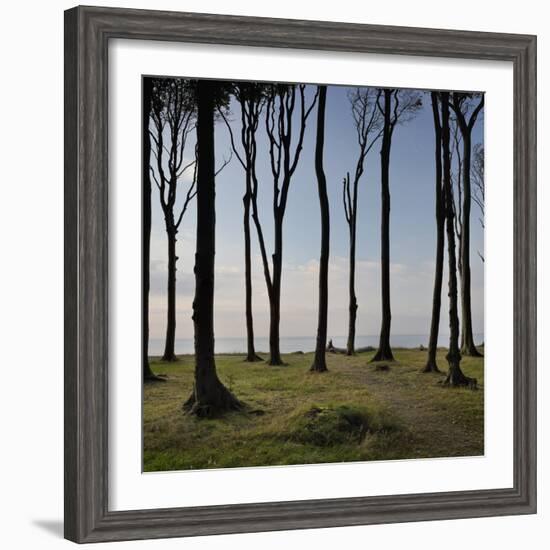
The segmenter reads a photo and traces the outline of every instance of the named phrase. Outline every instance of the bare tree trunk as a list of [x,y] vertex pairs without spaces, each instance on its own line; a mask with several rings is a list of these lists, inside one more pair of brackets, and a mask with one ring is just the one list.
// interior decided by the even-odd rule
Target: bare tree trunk
[[461,350],[461,354],[469,356],[479,357],[481,356],[474,343],[472,322],[471,305],[471,281],[470,258],[470,224],[471,202],[471,133],[468,131],[463,132],[463,157],[464,161],[463,174],[463,224],[461,248],[462,259],[461,288],[462,324],[462,328],[463,340]]
[[323,166],[323,154],[325,127],[326,94],[327,90],[326,86],[319,86],[316,148],[315,153],[315,169],[317,178],[321,217],[321,247],[319,277],[319,304],[317,338],[314,360],[310,370],[317,372],[324,372],[328,370],[326,364],[327,326],[328,318],[328,276],[329,256],[330,222],[329,202],[327,192],[326,179]]
[[[265,278],[270,302],[270,354],[269,365],[283,365],[280,352],[280,312],[283,242],[283,224],[290,185],[302,151],[307,119],[317,99],[316,93],[309,106],[306,106],[305,92],[306,84],[271,86],[271,91],[267,94],[265,116],[266,128],[269,144],[270,165],[273,175],[274,248],[272,258],[272,278],[270,274],[265,245],[257,211],[256,192],[253,201],[253,218],[258,232]],[[295,110],[297,89],[299,94],[300,114],[296,143],[292,152],[293,114]]]
[[469,120],[465,119],[468,107],[464,107],[467,95],[454,92],[451,106],[456,114],[456,120],[462,136],[463,153],[462,182],[463,191],[462,212],[462,229],[460,239],[460,250],[459,267],[461,278],[461,295],[462,329],[461,350],[462,354],[477,357],[481,356],[474,344],[471,308],[471,283],[470,260],[470,222],[472,197],[471,182],[471,158],[472,154],[471,137],[473,128],[480,112],[484,105],[483,95],[471,113]]
[[350,229],[350,247],[349,270],[349,314],[348,335],[346,353],[350,356],[355,354],[355,343],[356,323],[358,304],[355,289],[356,250],[356,228],[357,194],[357,189],[355,189],[352,210],[352,215]]
[[142,208],[142,238],[143,244],[142,267],[142,364],[144,381],[163,380],[155,375],[150,367],[148,354],[149,340],[149,303],[150,281],[150,250],[151,228],[151,201],[152,189],[150,171],[151,149],[151,140],[149,132],[150,116],[152,97],[152,89],[153,85],[151,79],[143,79],[142,130],[142,193],[143,197]]
[[178,258],[176,254],[176,231],[172,223],[167,222],[168,259],[167,299],[167,323],[165,343],[165,347],[162,359],[164,361],[177,361],[178,359],[175,353],[176,312],[176,263]]
[[245,300],[246,318],[247,340],[247,353],[246,362],[253,362],[263,360],[255,353],[253,320],[252,307],[252,280],[251,257],[251,243],[250,226],[251,204],[250,175],[247,172],[246,179],[246,192],[243,198],[244,212],[243,217],[244,233],[245,255]]
[[282,266],[283,242],[282,231],[283,233],[283,218],[276,210],[274,213],[274,252],[272,256],[273,270],[273,281],[271,293],[269,297],[270,301],[270,333],[269,338],[270,354],[269,365],[276,366],[284,365],[280,353],[280,312],[281,290]]
[[355,354],[355,343],[356,323],[358,304],[355,289],[356,249],[356,230],[358,184],[360,175],[362,172],[362,165],[360,171],[356,170],[352,190],[349,171],[343,181],[343,199],[345,214],[349,232],[349,282],[348,286],[349,292],[349,300],[348,309],[349,313],[348,326],[348,335],[346,349],[346,354],[350,356]]
[[256,133],[258,126],[258,120],[263,106],[262,85],[246,83],[234,83],[232,87],[233,94],[240,105],[241,113],[241,135],[242,154],[238,149],[231,126],[223,110],[218,108],[218,112],[224,121],[229,133],[232,150],[244,170],[245,176],[245,193],[243,197],[243,217],[245,260],[245,309],[247,340],[247,362],[263,361],[255,352],[253,315],[252,308],[252,273],[250,224],[251,226],[251,215],[254,209],[253,202],[254,188],[257,184],[256,169]]
[[215,81],[199,80],[197,86],[197,139],[198,161],[197,184],[197,233],[195,263],[195,296],[193,304],[193,316],[195,335],[195,377],[193,391],[183,408],[200,417],[211,417],[229,410],[237,410],[244,407],[221,382],[217,376],[214,353],[214,278],[215,256],[215,164],[214,141],[214,117],[215,97],[220,85]]
[[460,299],[462,322],[460,329],[460,349],[463,350],[465,341],[464,312],[464,284],[463,255],[463,241],[462,237],[463,233],[463,228],[457,236],[458,241],[458,249],[457,268],[459,277],[460,285]]
[[384,125],[381,150],[381,200],[382,204],[381,211],[381,285],[382,307],[382,318],[379,347],[372,361],[394,360],[390,344],[391,320],[390,285],[390,205],[389,172],[391,145],[391,90],[385,89],[384,94]]
[[471,380],[464,375],[460,367],[461,356],[459,348],[459,329],[457,275],[457,265],[455,245],[454,220],[454,214],[452,202],[450,151],[449,112],[449,92],[441,92],[442,114],[442,136],[443,158],[443,177],[445,197],[445,207],[448,250],[449,276],[449,313],[450,335],[449,348],[447,358],[449,369],[445,384],[452,386],[462,386],[471,384]]
[[355,288],[357,211],[358,191],[359,182],[364,171],[364,165],[368,154],[373,146],[378,140],[382,134],[383,112],[378,103],[382,90],[356,88],[356,91],[348,94],[359,147],[359,153],[354,173],[352,186],[349,171],[343,179],[343,203],[345,216],[349,232],[349,303],[348,336],[346,348],[346,354],[350,356],[355,354],[356,323],[358,306]]
[[437,92],[432,92],[431,96],[434,121],[435,135],[435,154],[436,172],[435,193],[436,241],[436,258],[431,321],[427,363],[422,372],[440,372],[438,368],[436,359],[439,329],[440,319],[444,256],[444,238],[445,222],[444,207],[442,193],[442,166],[441,159],[442,147],[441,126],[439,114],[438,97]]

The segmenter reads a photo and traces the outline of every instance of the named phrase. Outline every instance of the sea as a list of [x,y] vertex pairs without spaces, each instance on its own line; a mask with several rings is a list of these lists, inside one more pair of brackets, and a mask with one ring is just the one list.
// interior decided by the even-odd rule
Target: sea
[[[305,353],[314,351],[316,340],[315,336],[306,336],[302,337],[280,337],[281,353],[289,353],[301,351]],[[215,342],[215,353],[219,354],[226,353],[245,353],[247,348],[245,337],[216,337]],[[396,334],[391,336],[391,346],[397,348],[417,348],[428,345],[429,335]],[[194,342],[192,338],[176,339],[175,346],[176,354],[192,354],[194,350]],[[377,347],[379,340],[379,335],[358,335],[355,342],[356,348],[371,346]],[[151,338],[149,342],[149,355],[162,355],[164,346],[164,338]],[[260,353],[269,351],[269,341],[267,337],[255,337],[255,343],[256,351]],[[334,347],[346,347],[347,336],[332,337]],[[474,340],[477,345],[483,344],[484,340],[483,332],[474,334]],[[449,336],[444,334],[440,334],[439,345],[443,346],[447,344]]]

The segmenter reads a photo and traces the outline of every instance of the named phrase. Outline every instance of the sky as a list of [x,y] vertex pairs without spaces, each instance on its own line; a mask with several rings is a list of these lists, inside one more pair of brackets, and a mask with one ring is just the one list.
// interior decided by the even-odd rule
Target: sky
[[[429,94],[422,93],[423,105],[414,119],[395,128],[392,144],[390,170],[391,213],[390,218],[392,331],[394,335],[427,335],[429,331],[435,262],[435,178],[433,121]],[[314,164],[316,107],[308,120],[302,154],[291,184],[284,222],[284,243],[281,312],[281,337],[308,337],[316,335],[320,241],[320,212]],[[348,96],[349,87],[329,86],[327,91],[324,163],[330,204],[329,339],[346,336],[348,319],[348,264],[349,236],[342,200],[342,180],[347,171],[353,173],[357,161],[358,147]],[[244,170],[234,157],[216,178],[216,248],[215,335],[219,338],[245,338],[243,210]],[[375,335],[379,333],[381,318],[380,274],[380,139],[367,157],[358,197],[356,290],[358,302],[357,335]],[[157,188],[153,187],[151,254],[150,339],[163,339],[166,325],[166,286],[167,242]],[[177,306],[177,339],[193,338],[192,305],[194,291],[195,207],[194,201],[185,215],[178,235]],[[483,264],[477,252],[483,253],[483,230],[479,220],[481,213],[473,203],[471,221],[472,316],[474,333],[483,333]],[[273,227],[272,208],[273,185],[263,120],[258,135],[259,208],[269,257],[273,249]],[[252,228],[253,310],[256,337],[267,337],[269,332],[269,304],[256,235]],[[218,166],[231,155],[229,133],[222,120],[218,121],[215,130],[216,161]],[[447,276],[445,272],[440,333],[448,335]],[[231,102],[229,119],[234,132],[240,131],[240,113],[238,105]],[[480,115],[474,129],[472,143],[483,143],[483,119]],[[177,203],[182,205],[191,177],[191,171],[181,180]],[[195,144],[189,142],[186,155],[191,161]],[[307,86],[308,99],[312,96],[316,86]]]

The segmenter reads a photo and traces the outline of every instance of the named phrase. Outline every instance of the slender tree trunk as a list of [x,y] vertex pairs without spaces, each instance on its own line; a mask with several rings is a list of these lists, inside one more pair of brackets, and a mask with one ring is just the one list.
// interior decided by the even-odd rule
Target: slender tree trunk
[[452,386],[459,386],[470,385],[471,380],[464,375],[460,367],[461,356],[459,348],[459,329],[457,275],[457,265],[455,245],[454,216],[452,201],[450,149],[449,114],[449,92],[441,92],[442,118],[443,177],[445,198],[445,207],[449,273],[448,277],[449,295],[449,312],[450,338],[447,359],[449,367],[446,384]]
[[243,406],[221,382],[217,376],[214,353],[214,278],[215,256],[215,164],[214,141],[214,117],[215,97],[220,84],[214,81],[199,80],[197,86],[197,138],[198,160],[197,185],[197,230],[195,265],[195,295],[193,305],[193,317],[195,336],[195,375],[193,391],[183,408],[200,417],[211,417],[229,410],[238,410]]
[[167,223],[168,259],[167,297],[167,323],[165,345],[164,353],[162,357],[163,361],[177,361],[178,359],[175,353],[176,312],[176,263],[178,258],[176,254],[176,231],[172,223]]
[[326,359],[328,309],[328,278],[329,256],[330,222],[329,202],[327,192],[326,179],[323,166],[323,156],[325,124],[326,94],[327,90],[326,86],[319,86],[317,129],[317,134],[315,154],[315,169],[317,178],[321,217],[321,246],[319,276],[319,304],[317,338],[314,360],[310,370],[317,372],[327,372]]
[[262,359],[255,353],[253,320],[252,305],[252,279],[251,256],[251,243],[250,226],[251,204],[250,175],[246,174],[246,192],[243,198],[244,212],[243,218],[244,234],[245,256],[245,300],[246,318],[247,340],[247,353],[246,362],[252,362],[259,361]]
[[283,243],[282,230],[283,232],[283,217],[276,211],[274,217],[274,230],[275,234],[274,241],[274,253],[272,257],[273,265],[273,279],[272,290],[270,296],[270,334],[269,338],[270,354],[269,365],[276,366],[284,365],[280,353],[280,311],[281,289],[282,265]]
[[144,381],[159,380],[150,367],[148,354],[149,340],[149,303],[150,281],[150,250],[151,228],[151,198],[152,190],[150,173],[151,143],[149,128],[153,85],[151,79],[143,79],[142,129],[142,191],[143,195],[142,210],[142,235],[143,245],[142,268],[142,359],[143,377]]
[[[464,274],[462,261],[463,259],[463,247],[462,232],[457,236],[458,242],[458,249],[457,268],[459,277],[460,285],[460,300],[462,320],[464,319],[463,314],[464,284]],[[460,344],[459,344],[461,351],[464,347],[465,337],[464,326],[464,322],[461,323],[460,330]]]
[[382,317],[379,346],[378,350],[372,361],[385,361],[394,359],[390,344],[391,320],[390,289],[390,202],[389,177],[391,142],[391,90],[384,90],[384,126],[382,138],[381,153],[381,273]]
[[425,372],[440,372],[438,368],[436,359],[439,329],[440,319],[444,256],[444,238],[445,222],[444,207],[442,193],[442,168],[441,159],[442,147],[441,126],[439,114],[438,97],[436,92],[431,93],[435,133],[435,163],[436,167],[435,196],[436,238],[436,258],[431,321],[427,363],[423,370]]
[[350,229],[350,247],[349,270],[349,312],[348,335],[346,353],[350,356],[355,354],[355,345],[356,323],[357,311],[358,307],[355,289],[356,252],[356,201],[357,193],[355,190],[354,201],[354,206],[352,206],[352,213]]
[[471,305],[471,281],[470,258],[470,224],[471,202],[471,132],[467,129],[463,133],[463,223],[461,245],[460,247],[462,256],[461,265],[461,296],[462,318],[462,330],[463,338],[461,352],[464,355],[477,357],[481,356],[474,343],[472,322]]

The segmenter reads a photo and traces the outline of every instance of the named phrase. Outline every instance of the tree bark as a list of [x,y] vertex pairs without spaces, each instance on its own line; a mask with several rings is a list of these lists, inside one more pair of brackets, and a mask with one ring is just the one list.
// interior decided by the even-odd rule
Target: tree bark
[[151,149],[151,140],[149,131],[153,84],[151,79],[143,78],[142,128],[142,238],[143,244],[142,267],[142,365],[144,381],[158,381],[163,380],[154,374],[150,367],[148,354],[149,340],[149,303],[150,281],[150,250],[151,228],[151,212],[152,190],[150,171]]
[[325,128],[325,117],[327,88],[323,85],[319,87],[316,146],[315,153],[315,168],[318,185],[321,217],[321,246],[319,276],[319,304],[317,338],[314,360],[310,370],[316,372],[324,372],[328,370],[326,364],[327,325],[328,321],[328,278],[329,256],[330,220],[329,204],[326,181],[323,165],[323,155]]
[[441,158],[442,148],[441,125],[439,114],[438,97],[437,92],[432,92],[431,94],[435,133],[435,163],[436,167],[435,196],[436,238],[436,258],[431,320],[427,362],[422,372],[440,372],[438,368],[436,359],[439,329],[440,319],[444,256],[444,238],[445,222],[444,207],[442,193],[442,167]]
[[176,254],[176,240],[177,231],[174,227],[173,221],[168,220],[166,221],[168,252],[167,296],[167,323],[165,343],[165,347],[162,360],[171,362],[179,360],[175,354],[176,311],[176,264],[178,258]]
[[273,206],[274,228],[274,245],[272,259],[272,278],[270,274],[268,261],[257,211],[256,194],[253,199],[253,217],[257,230],[262,256],[262,260],[270,304],[270,333],[269,338],[270,352],[269,365],[283,365],[280,350],[280,312],[283,242],[283,223],[291,181],[297,166],[302,151],[307,119],[317,99],[317,93],[307,108],[305,94],[306,84],[299,84],[298,89],[301,109],[296,144],[292,153],[293,117],[296,101],[296,85],[273,85],[266,101],[266,129],[269,141],[270,164],[273,175]]
[[348,323],[348,335],[346,347],[346,354],[350,356],[355,354],[355,345],[356,323],[358,304],[355,289],[356,251],[356,231],[357,209],[358,183],[362,170],[362,166],[356,170],[352,190],[350,190],[351,184],[349,171],[343,181],[343,199],[345,214],[349,232],[349,281],[348,285],[349,299],[348,310],[349,314]]
[[466,128],[463,132],[463,158],[464,162],[463,173],[463,224],[461,248],[462,259],[461,264],[461,299],[462,321],[462,333],[463,337],[461,353],[468,356],[480,357],[481,355],[474,344],[471,307],[471,281],[470,258],[470,224],[471,202],[471,133],[470,129]]
[[236,83],[233,87],[233,93],[240,106],[241,112],[241,143],[244,154],[244,160],[238,149],[234,137],[232,128],[222,110],[218,110],[227,127],[230,137],[232,150],[243,168],[245,175],[245,193],[243,197],[243,218],[245,261],[245,309],[247,340],[247,355],[245,361],[250,362],[260,361],[264,360],[255,353],[254,328],[252,308],[252,274],[250,225],[253,208],[253,188],[257,181],[255,169],[256,155],[256,134],[259,116],[262,108],[262,96],[256,84]]
[[391,102],[392,90],[384,89],[384,122],[381,150],[381,274],[382,320],[380,334],[379,347],[372,361],[385,361],[394,359],[390,344],[391,320],[390,281],[390,204],[389,175],[392,132],[391,115]]
[[356,323],[357,313],[358,307],[355,289],[356,252],[356,222],[357,200],[357,189],[355,189],[352,210],[352,214],[350,228],[350,246],[349,269],[349,311],[348,334],[346,353],[350,356],[355,354],[355,345]]
[[197,184],[197,230],[195,265],[195,295],[193,305],[193,317],[195,337],[195,371],[193,392],[184,405],[184,409],[200,417],[211,417],[230,410],[240,410],[243,406],[221,382],[217,376],[214,353],[214,278],[215,256],[215,163],[214,140],[214,117],[215,97],[220,85],[215,81],[199,80],[197,86],[197,141],[198,161]]
[[449,272],[448,276],[449,298],[449,316],[450,334],[449,349],[446,357],[449,365],[449,369],[445,384],[452,386],[469,386],[472,381],[464,375],[460,367],[461,356],[459,348],[459,329],[457,275],[457,265],[455,245],[454,220],[454,213],[452,201],[450,148],[449,113],[449,92],[441,92],[442,126],[443,170],[443,179],[445,198],[445,209],[448,255],[448,262]]
[[282,266],[283,244],[283,239],[282,235],[283,229],[283,217],[276,208],[274,212],[274,252],[272,256],[273,272],[273,280],[271,292],[269,297],[270,303],[270,333],[269,338],[270,354],[269,365],[276,366],[280,366],[284,364],[281,357],[280,350],[280,312],[281,290]]
[[463,151],[462,184],[463,188],[462,217],[462,228],[460,244],[461,315],[462,319],[461,352],[464,355],[478,357],[482,356],[477,349],[474,343],[471,308],[471,281],[470,258],[470,225],[472,194],[471,187],[471,157],[472,153],[471,138],[473,128],[484,102],[482,97],[467,122],[464,112],[461,107],[463,96],[454,93],[453,98],[453,107],[462,137]]
[[253,320],[252,305],[252,280],[251,257],[251,243],[250,226],[251,204],[251,187],[249,174],[247,172],[246,179],[246,191],[243,200],[244,209],[243,220],[244,234],[245,256],[245,300],[247,339],[247,354],[246,361],[249,362],[261,361],[262,359],[255,353]]

